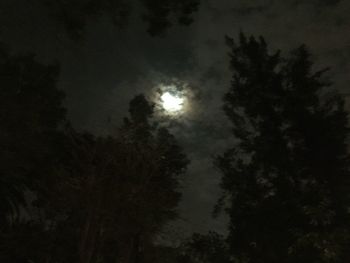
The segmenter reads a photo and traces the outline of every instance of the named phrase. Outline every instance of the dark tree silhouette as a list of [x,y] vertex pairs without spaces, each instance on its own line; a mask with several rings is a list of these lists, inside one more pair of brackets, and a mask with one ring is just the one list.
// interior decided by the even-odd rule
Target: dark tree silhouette
[[220,203],[229,202],[226,210],[230,218],[229,236],[228,240],[231,252],[238,262],[345,262],[349,260],[348,250],[349,244],[349,157],[346,142],[349,130],[347,124],[347,114],[344,108],[344,101],[338,93],[329,88],[330,83],[323,78],[324,70],[314,72],[311,57],[304,45],[298,48],[285,58],[280,56],[280,52],[270,53],[263,38],[246,37],[241,33],[238,43],[227,37],[227,42],[230,50],[232,77],[231,88],[224,98],[224,110],[233,125],[233,136],[238,140],[237,144],[216,159],[216,165],[222,173],[223,196]]
[[65,119],[65,111],[61,104],[64,96],[55,86],[59,70],[58,65],[43,65],[37,62],[32,55],[13,56],[5,47],[0,46],[0,103],[1,107],[0,116],[0,157],[1,161],[0,176],[0,219],[2,227],[10,214],[18,216],[19,207],[25,205],[24,191],[38,189],[40,177],[50,173],[50,164],[55,162],[52,151],[52,147],[58,138],[58,129]]
[[141,95],[135,97],[130,103],[130,118],[125,119],[125,123],[121,128],[117,138],[99,139],[93,143],[93,147],[84,150],[85,154],[77,154],[78,158],[86,155],[91,157],[86,158],[82,167],[88,170],[76,172],[86,180],[82,195],[86,196],[83,205],[87,210],[83,217],[85,221],[79,246],[80,262],[91,262],[92,259],[119,258],[120,261],[134,263],[142,261],[143,254],[146,247],[151,245],[154,235],[159,232],[167,221],[175,218],[176,214],[175,210],[180,197],[178,186],[178,176],[182,174],[187,164],[187,160],[181,149],[170,134],[164,129],[153,127],[149,122],[154,108]]
[[[188,161],[175,139],[166,129],[157,127],[149,122],[153,112],[153,108],[142,95],[134,98],[130,103],[130,118],[126,118],[124,124],[116,135],[107,137],[96,137],[90,134],[77,132],[70,128],[67,129],[64,145],[65,151],[65,156],[55,168],[57,172],[47,186],[49,190],[39,206],[42,217],[40,221],[44,223],[47,243],[44,250],[38,243],[36,258],[38,262],[113,262],[117,261],[129,263],[146,262],[154,250],[153,239],[162,229],[165,224],[176,217],[176,208],[180,199],[179,186],[179,176],[183,175]],[[34,224],[24,229],[28,232]],[[34,260],[29,253],[27,259]]]

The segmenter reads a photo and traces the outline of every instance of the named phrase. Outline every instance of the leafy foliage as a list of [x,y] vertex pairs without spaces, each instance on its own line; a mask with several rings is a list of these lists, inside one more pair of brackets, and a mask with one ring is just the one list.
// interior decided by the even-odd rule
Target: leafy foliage
[[[72,188],[67,191],[72,193],[72,200],[68,200],[68,203],[76,202],[77,207],[72,207],[69,213],[79,217],[81,237],[79,243],[80,262],[87,262],[108,257],[119,258],[124,263],[142,256],[143,247],[151,244],[155,234],[159,232],[164,224],[176,216],[176,207],[180,197],[178,190],[178,176],[182,174],[187,164],[187,159],[173,137],[166,130],[153,128],[149,123],[152,112],[152,108],[141,94],[130,102],[130,119],[125,119],[125,123],[121,128],[118,136],[106,138],[96,138],[86,135],[76,135],[78,152],[72,152],[77,159],[72,162],[71,184]],[[81,213],[76,213],[78,206]]]
[[224,194],[230,204],[226,210],[230,217],[230,234],[228,239],[232,253],[239,262],[326,262],[345,262],[348,257],[345,246],[349,241],[349,215],[347,211],[349,204],[349,155],[347,150],[346,139],[349,131],[347,125],[347,114],[344,108],[344,101],[339,94],[329,89],[330,83],[323,79],[324,70],[313,72],[313,64],[308,50],[303,45],[292,52],[288,58],[281,57],[280,51],[270,54],[264,39],[247,38],[242,33],[237,44],[232,38],[226,38],[230,50],[232,77],[231,88],[224,98],[224,111],[233,124],[232,133],[240,142],[233,148],[228,150],[216,159],[216,164],[223,174],[222,183]]

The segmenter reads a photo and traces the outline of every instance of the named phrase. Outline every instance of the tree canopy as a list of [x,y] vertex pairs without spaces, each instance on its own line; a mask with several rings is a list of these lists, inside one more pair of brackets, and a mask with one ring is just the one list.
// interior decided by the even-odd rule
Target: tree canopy
[[0,117],[1,126],[0,141],[0,154],[2,162],[0,173],[0,217],[2,223],[8,213],[17,213],[21,205],[25,205],[24,194],[25,190],[36,188],[39,178],[50,172],[50,165],[55,161],[52,153],[53,145],[58,139],[57,129],[65,122],[65,110],[61,104],[65,94],[56,87],[56,82],[59,71],[58,65],[43,65],[36,61],[34,55],[12,55],[6,47],[0,46],[0,102],[1,106]]
[[348,134],[347,113],[344,109],[344,100],[330,85],[324,76],[325,70],[314,71],[312,59],[306,47],[302,46],[292,51],[289,56],[282,57],[279,51],[271,52],[262,36],[258,39],[241,34],[237,42],[227,36],[227,43],[230,49],[232,77],[231,87],[224,97],[224,111],[233,125],[232,134],[239,141],[235,146],[216,158],[215,164],[222,173],[223,204],[225,199],[229,204],[226,208],[230,221],[228,240],[231,252],[238,262],[345,262],[348,257],[347,247],[349,243],[349,193],[349,157],[346,141]]

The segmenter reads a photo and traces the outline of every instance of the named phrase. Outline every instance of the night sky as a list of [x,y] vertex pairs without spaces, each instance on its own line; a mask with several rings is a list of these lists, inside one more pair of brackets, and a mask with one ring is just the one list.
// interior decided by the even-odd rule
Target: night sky
[[329,74],[335,85],[342,93],[347,93],[350,79],[350,1],[343,0],[230,0],[203,0],[199,10],[194,16],[194,23],[187,27],[176,26],[169,29],[164,37],[151,37],[147,33],[141,20],[131,19],[129,26],[124,29],[117,29],[105,18],[87,25],[84,40],[74,41],[68,38],[61,29],[35,1],[1,0],[0,41],[6,43],[16,52],[32,52],[38,55],[38,59],[46,63],[56,60],[62,65],[59,86],[67,94],[65,102],[69,118],[77,129],[84,130],[103,135],[113,133],[123,117],[127,114],[128,103],[136,94],[145,93],[149,98],[153,98],[156,86],[168,83],[181,83],[189,87],[189,110],[174,118],[162,119],[180,141],[191,161],[184,183],[183,198],[180,208],[180,220],[171,228],[185,235],[194,231],[206,232],[211,229],[225,234],[226,228],[226,218],[212,219],[210,215],[220,190],[218,184],[221,178],[212,165],[213,155],[222,153],[232,142],[229,138],[229,124],[222,111],[222,97],[230,83],[230,73],[228,67],[228,50],[225,45],[224,36],[236,37],[240,30],[248,34],[263,35],[271,48],[287,51],[304,43],[312,50],[317,66],[331,66]]

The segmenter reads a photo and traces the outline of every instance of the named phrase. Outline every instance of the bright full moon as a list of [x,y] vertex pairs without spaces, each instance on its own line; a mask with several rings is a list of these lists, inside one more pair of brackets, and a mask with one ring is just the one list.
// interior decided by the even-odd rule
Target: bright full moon
[[161,96],[161,97],[163,108],[167,111],[173,113],[179,111],[183,108],[184,99],[175,95],[170,94],[172,93],[166,92]]

